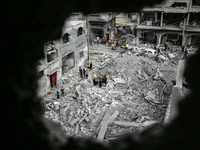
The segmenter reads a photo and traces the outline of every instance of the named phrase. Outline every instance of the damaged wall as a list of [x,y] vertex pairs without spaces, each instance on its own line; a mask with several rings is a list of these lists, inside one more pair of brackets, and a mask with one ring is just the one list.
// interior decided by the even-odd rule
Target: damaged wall
[[[140,23],[136,28],[138,33],[138,35],[143,34],[148,31],[153,29],[154,31],[154,35],[155,33],[158,38],[158,42],[157,40],[156,44],[161,44],[165,41],[168,41],[175,45],[181,46],[183,44],[185,45],[187,41],[187,37],[193,35],[200,34],[199,17],[198,18],[200,10],[200,9],[194,9],[191,5],[191,1],[182,0],[170,1],[172,0],[167,0],[163,3],[161,4],[162,8],[157,8],[155,7],[151,8],[147,8],[147,7],[141,10],[140,14],[141,18]],[[167,40],[162,40],[161,36],[158,34],[166,34],[166,32],[170,32],[170,34],[178,34],[179,39],[170,39],[167,35]],[[147,38],[146,40],[149,40],[151,43],[151,39]],[[152,20],[158,20],[157,23]],[[152,36],[154,36],[153,33]]]
[[[48,56],[47,55],[48,51],[47,50],[48,47],[44,47],[45,54],[45,58],[41,60],[41,65],[38,65],[38,71],[43,71],[44,73],[43,77],[38,81],[39,87],[38,93],[41,97],[49,92],[50,92],[51,88],[52,88],[51,83],[51,75],[56,72],[56,85],[60,83],[61,78],[64,73],[68,71],[68,68],[81,66],[88,57],[87,38],[86,39],[87,34],[86,29],[86,21],[70,21],[66,20],[63,26],[62,31],[62,36],[60,39],[53,41],[53,48],[55,48],[57,53],[55,59],[49,62],[46,60]],[[68,37],[69,41],[65,43],[63,43],[63,39],[62,37],[66,35],[66,34],[70,35]],[[63,64],[63,58],[67,56],[67,54],[69,59],[67,59]],[[80,52],[83,51],[84,56],[80,58]],[[78,30],[81,29],[81,34],[82,35],[78,36]]]
[[[146,149],[175,150],[191,149],[191,147],[199,148],[199,123],[196,119],[200,117],[199,110],[199,72],[198,68],[199,64],[199,53],[188,60],[187,72],[185,74],[192,92],[179,104],[179,115],[169,126],[165,127],[152,128],[138,135],[133,135],[125,136],[114,142],[106,145],[87,139],[66,138],[62,133],[59,127],[55,124],[42,119],[42,109],[40,105],[41,99],[37,97],[36,91],[37,87],[36,82],[37,81],[36,72],[37,72],[35,63],[44,57],[42,47],[47,41],[59,38],[61,34],[60,30],[64,22],[64,20],[70,13],[76,9],[87,13],[97,11],[123,11],[127,12],[133,10],[137,11],[145,5],[152,5],[157,2],[161,2],[159,0],[151,1],[147,0],[139,1],[133,1],[129,6],[118,3],[112,3],[112,7],[100,1],[85,1],[85,4],[80,1],[63,1],[59,3],[56,1],[35,1],[25,2],[17,1],[13,1],[11,6],[10,1],[4,1],[4,8],[2,9],[3,19],[2,23],[4,31],[1,34],[4,38],[2,51],[1,68],[5,74],[1,74],[4,89],[1,94],[2,98],[3,113],[2,128],[2,133],[3,141],[1,146],[10,149],[16,149],[16,147],[21,150],[34,149],[47,149],[51,150],[70,149],[103,149],[107,150],[116,149],[120,150],[125,149],[138,149],[142,150]],[[13,40],[10,45],[10,35],[16,35],[17,40]],[[13,69],[4,64],[7,62]],[[128,3],[131,1],[122,1]],[[11,94],[8,95],[8,90]],[[14,29],[13,24],[16,25]]]

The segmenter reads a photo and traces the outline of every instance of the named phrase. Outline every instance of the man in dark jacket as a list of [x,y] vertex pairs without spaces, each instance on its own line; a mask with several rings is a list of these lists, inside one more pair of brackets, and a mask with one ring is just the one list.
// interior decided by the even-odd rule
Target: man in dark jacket
[[82,79],[82,70],[80,66],[79,69],[80,76]]

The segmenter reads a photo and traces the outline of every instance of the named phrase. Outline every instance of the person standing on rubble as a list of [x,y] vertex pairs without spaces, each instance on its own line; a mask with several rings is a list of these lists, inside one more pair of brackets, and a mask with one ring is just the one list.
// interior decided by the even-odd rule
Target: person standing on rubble
[[60,98],[59,93],[57,90],[57,99],[59,99]]
[[88,71],[86,69],[86,80],[88,77]]
[[103,39],[101,39],[101,44],[103,44]]
[[156,45],[154,45],[154,49],[157,50]]
[[99,46],[99,36],[97,36],[97,43]]
[[82,70],[80,66],[79,69],[80,76],[82,79]]
[[130,44],[126,43],[126,50],[128,50],[129,45]]
[[105,37],[104,42],[105,46],[106,45],[107,39]]
[[93,85],[95,86],[95,74],[93,73],[91,73],[93,81]]
[[83,71],[83,78],[85,78],[85,73],[86,73],[84,68]]
[[157,52],[159,55],[160,51],[160,47],[157,48]]
[[111,44],[111,40],[109,38],[108,42],[108,46],[112,45]]
[[105,74],[103,77],[103,81],[106,87],[107,83],[107,78]]
[[92,69],[92,61],[90,64],[90,69]]
[[118,43],[119,43],[119,47],[122,48],[122,40],[120,39]]
[[173,53],[173,49],[172,46],[170,52]]
[[165,42],[164,47],[166,52],[167,46],[167,44]]
[[188,50],[186,48],[184,52],[184,56],[186,59],[188,52]]
[[99,79],[98,74],[95,76],[95,83],[96,87],[97,87]]
[[118,46],[118,38],[116,41],[116,46]]
[[64,90],[62,86],[61,91],[61,97],[64,97]]
[[102,86],[102,75],[99,75],[99,88],[103,87]]
[[185,48],[183,44],[181,47],[182,51],[183,54],[185,52],[184,49]]

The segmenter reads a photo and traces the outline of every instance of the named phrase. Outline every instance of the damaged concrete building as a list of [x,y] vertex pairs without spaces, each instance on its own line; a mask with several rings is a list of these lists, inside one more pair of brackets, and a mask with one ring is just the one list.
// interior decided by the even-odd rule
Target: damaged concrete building
[[108,12],[106,13],[91,13],[90,15],[86,16],[85,16],[80,12],[72,12],[69,19],[72,20],[87,20],[89,23],[89,34],[90,34],[89,38],[90,42],[92,40],[96,41],[96,39],[97,35],[100,39],[106,38],[107,40],[109,39],[113,39],[114,37],[114,32],[116,31],[111,28],[116,26],[116,17],[119,13]]
[[[146,41],[146,43],[160,45],[168,42],[174,45],[194,45],[199,34],[198,22],[199,18],[196,4],[185,1],[166,1],[162,5],[158,5],[153,8],[144,8],[139,14],[133,13],[128,17],[126,14],[121,14],[122,18],[131,18],[129,24],[123,24],[125,32],[121,34],[117,33],[116,16],[111,13],[103,13],[91,14],[85,17],[83,14],[74,12],[66,22],[62,30],[62,38],[58,40],[46,43],[45,48],[46,59],[40,62],[39,73],[41,77],[39,81],[40,85],[39,91],[40,95],[45,95],[43,98],[45,117],[59,124],[68,136],[85,137],[92,137],[100,141],[108,142],[119,137],[123,134],[132,132],[139,133],[153,125],[158,124],[168,124],[176,114],[176,109],[174,101],[179,96],[185,95],[186,88],[182,89],[184,61],[180,61],[179,70],[176,81],[174,80],[176,75],[178,60],[183,59],[180,52],[174,52],[174,55],[165,51],[155,57],[148,55],[143,55],[143,51],[137,51],[139,40]],[[89,53],[88,40],[92,40],[96,41],[96,37],[116,40],[120,34],[120,39],[125,40],[125,43],[129,43],[133,48],[129,51],[125,51],[121,48],[108,54],[108,45],[96,45],[98,53],[91,54],[89,60],[93,65],[92,69],[88,70],[89,78],[81,77],[76,67],[81,66],[85,67],[84,63],[87,58]],[[102,87],[93,84],[94,80],[91,74],[106,75],[108,80],[107,84]],[[62,88],[66,92],[60,97],[55,98],[57,93]],[[174,20],[172,15],[177,15],[180,20]],[[197,22],[194,27],[189,25],[193,22]],[[176,94],[179,89],[181,94]],[[133,29],[137,29],[137,37],[135,30]],[[145,48],[149,46],[149,45],[143,47]],[[47,94],[50,90],[52,92]]]
[[90,34],[90,39],[95,39],[96,41],[96,38],[98,35],[101,40],[103,37],[107,39],[107,40],[115,38],[114,37],[114,31],[110,28],[113,26],[115,26],[117,13],[114,13],[110,12],[108,13],[93,13],[88,16],[89,26],[90,26],[89,30]]
[[138,24],[136,28],[137,30],[137,34],[138,42],[143,43],[149,43],[159,45],[165,44],[166,42],[170,45],[175,45],[179,46],[183,45],[188,46],[194,46],[199,42],[200,32],[200,21],[199,23],[200,17],[200,3],[196,0],[167,0],[162,3],[163,4],[155,5],[154,7],[148,8],[147,7],[142,9],[139,14],[139,20]]
[[51,91],[51,87],[52,88],[61,82],[61,77],[66,73],[72,68],[81,66],[88,57],[87,37],[86,22],[87,21],[82,21],[78,20],[80,21],[66,21],[62,29],[62,36],[60,39],[46,43],[44,46],[44,51],[45,57],[44,59],[39,61],[38,66],[39,78],[39,82],[38,80],[39,85],[38,94],[42,96],[46,94]]

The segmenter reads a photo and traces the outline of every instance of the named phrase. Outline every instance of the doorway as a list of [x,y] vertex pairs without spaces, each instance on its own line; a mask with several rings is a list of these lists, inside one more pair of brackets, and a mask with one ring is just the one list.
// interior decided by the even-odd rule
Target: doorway
[[51,75],[50,76],[51,87],[54,87],[56,84],[57,76],[57,72],[56,72]]

